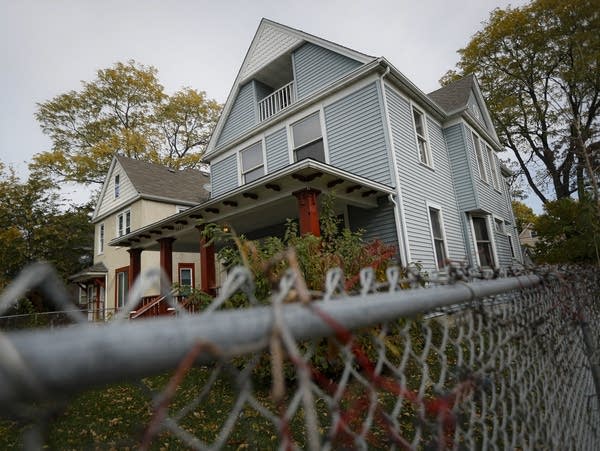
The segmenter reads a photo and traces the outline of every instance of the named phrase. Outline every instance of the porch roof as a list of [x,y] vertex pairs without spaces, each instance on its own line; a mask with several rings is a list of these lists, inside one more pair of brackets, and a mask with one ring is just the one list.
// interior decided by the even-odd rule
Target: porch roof
[[105,276],[108,271],[104,263],[97,263],[81,271],[68,277],[69,281],[76,283]]
[[157,239],[170,237],[177,238],[179,249],[173,250],[189,250],[192,243],[198,246],[198,232],[194,228],[199,225],[210,223],[231,224],[237,233],[243,233],[282,222],[287,218],[297,218],[297,206],[293,193],[310,188],[319,190],[324,194],[333,192],[335,201],[368,209],[378,206],[377,198],[395,193],[394,188],[310,159],[306,159],[295,163],[188,209],[114,239],[107,244],[111,246],[121,246],[146,249],[157,249]]

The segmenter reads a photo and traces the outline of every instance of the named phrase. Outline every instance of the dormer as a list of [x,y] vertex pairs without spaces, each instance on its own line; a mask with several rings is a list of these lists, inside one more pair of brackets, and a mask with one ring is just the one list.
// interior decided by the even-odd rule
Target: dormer
[[263,19],[251,44],[209,143],[205,157],[208,160],[225,150],[254,129],[272,120],[301,101],[305,100],[362,65],[375,59],[374,58],[300,31]]

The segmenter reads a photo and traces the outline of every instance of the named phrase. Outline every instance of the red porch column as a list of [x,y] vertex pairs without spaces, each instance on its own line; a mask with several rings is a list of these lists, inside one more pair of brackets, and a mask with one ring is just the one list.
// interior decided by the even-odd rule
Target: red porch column
[[136,248],[127,249],[130,256],[129,270],[128,273],[128,286],[131,288],[138,277],[141,271],[141,255],[142,249]]
[[172,283],[172,245],[175,239],[171,237],[161,238],[157,240],[160,246],[160,266],[166,274],[168,280],[169,286],[167,287],[160,287],[162,293],[170,290]]
[[[215,257],[215,249],[214,244],[206,245],[206,240],[201,236],[200,241],[200,290],[212,296],[216,296],[216,280]],[[201,233],[204,228],[204,226],[198,226],[197,228]]]
[[311,188],[307,188],[293,193],[298,202],[300,233],[302,235],[307,234],[311,234],[318,237],[320,235],[319,212],[318,207],[317,198],[321,191]]

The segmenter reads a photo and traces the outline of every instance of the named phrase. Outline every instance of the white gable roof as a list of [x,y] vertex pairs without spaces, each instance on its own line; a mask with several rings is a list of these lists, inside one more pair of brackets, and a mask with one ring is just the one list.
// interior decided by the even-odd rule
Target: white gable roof
[[226,102],[221,115],[214,130],[207,148],[205,155],[210,155],[215,148],[218,138],[228,117],[240,87],[244,83],[250,79],[255,73],[280,56],[298,47],[307,41],[363,63],[372,62],[375,58],[321,38],[267,19],[263,18],[251,43]]

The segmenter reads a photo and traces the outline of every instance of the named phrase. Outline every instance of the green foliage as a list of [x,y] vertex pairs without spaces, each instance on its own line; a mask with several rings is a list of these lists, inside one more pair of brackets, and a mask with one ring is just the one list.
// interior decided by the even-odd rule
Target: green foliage
[[220,104],[205,97],[205,93],[189,88],[184,88],[170,96],[166,94],[157,77],[158,69],[129,61],[125,63],[116,63],[113,67],[97,71],[97,78],[91,82],[84,82],[81,91],[70,91],[38,105],[36,117],[42,129],[52,140],[52,149],[36,155],[30,167],[34,173],[49,174],[63,180],[87,184],[102,183],[113,156],[117,153],[126,156],[162,164],[175,168],[192,168],[198,165],[220,111]]
[[[521,7],[493,10],[483,27],[459,53],[461,58],[457,66],[460,74],[476,73],[502,144],[513,151],[531,188],[544,203],[553,198],[566,198],[576,191],[581,199],[586,186],[595,182],[599,166],[598,149],[600,145],[597,132],[600,121],[600,14],[597,0],[576,0],[569,2],[558,0],[535,0]],[[445,75],[442,81],[447,82],[456,78],[457,71]]]
[[358,284],[358,274],[361,268],[370,266],[374,268],[379,278],[383,278],[386,269],[396,254],[396,249],[379,241],[365,242],[363,238],[364,231],[353,232],[341,227],[340,219],[333,212],[333,201],[331,197],[323,196],[320,222],[322,235],[318,237],[308,234],[301,236],[294,221],[288,220],[283,238],[271,237],[254,241],[228,233],[223,233],[216,225],[208,226],[204,232],[205,236],[212,240],[220,241],[224,246],[217,253],[227,269],[237,265],[244,265],[251,270],[255,278],[257,299],[263,300],[268,297],[274,284],[278,282],[285,271],[289,266],[289,262],[282,258],[286,249],[293,248],[308,290],[323,291],[326,272],[331,268],[340,267],[344,272],[346,289],[350,290]]
[[0,163],[0,290],[4,287],[28,264],[35,261],[44,260],[53,264],[61,276],[65,277],[79,270],[91,261],[93,237],[93,229],[89,219],[91,211],[91,206],[62,208],[55,186],[47,179],[33,176],[23,183],[11,169],[7,170]]
[[562,199],[548,203],[544,207],[545,213],[539,216],[534,224],[539,240],[536,244],[535,249],[536,260],[540,263],[600,263],[599,253],[600,245],[600,221],[593,201],[586,199],[579,201],[568,199]]
[[522,202],[513,199],[512,203],[512,207],[515,218],[518,231],[522,232],[524,228],[527,224],[536,222],[537,216],[531,208]]

